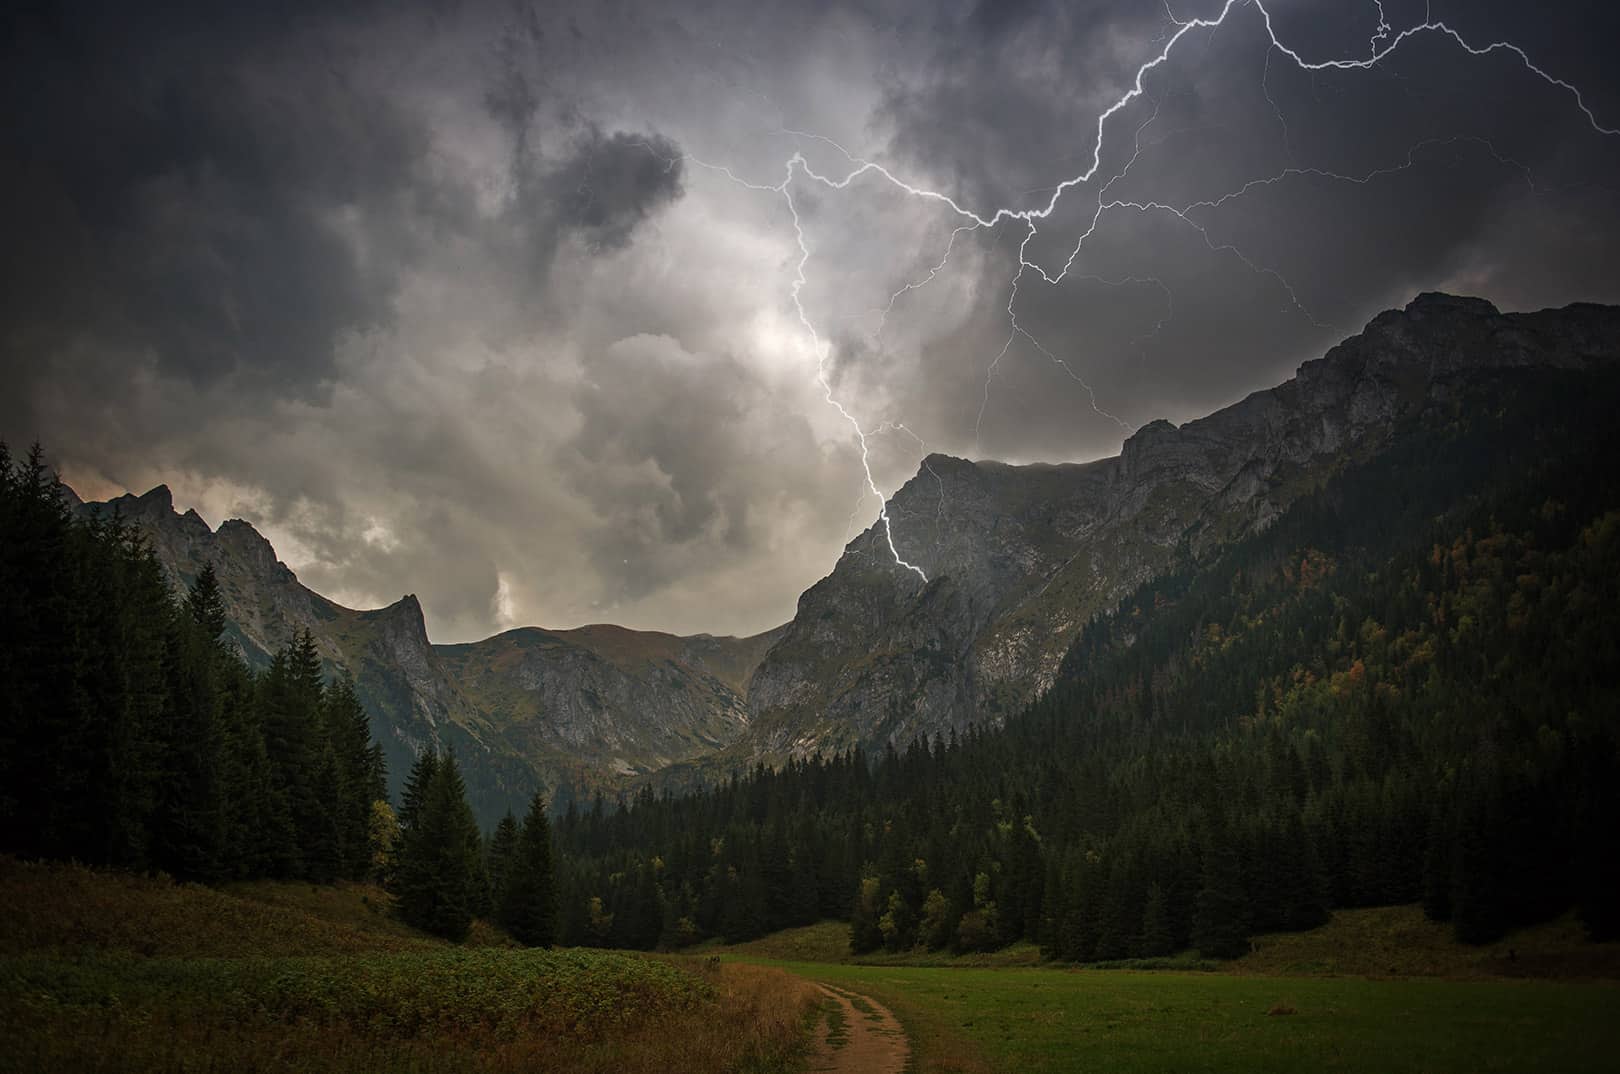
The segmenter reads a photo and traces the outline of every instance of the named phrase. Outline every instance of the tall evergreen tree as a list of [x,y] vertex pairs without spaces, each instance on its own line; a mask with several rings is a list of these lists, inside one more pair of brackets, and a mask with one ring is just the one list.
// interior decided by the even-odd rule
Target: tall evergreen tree
[[386,798],[386,772],[381,747],[371,739],[369,718],[359,700],[351,677],[343,674],[326,690],[324,698],[324,724],[335,768],[336,822],[341,852],[340,874],[351,879],[361,879],[370,871],[373,853],[370,834],[373,804]]
[[486,873],[488,877],[493,905],[498,920],[504,920],[504,909],[510,879],[518,850],[520,827],[512,813],[508,811],[499,822],[489,842],[486,854]]
[[1197,897],[1193,942],[1202,955],[1209,958],[1234,958],[1248,951],[1248,900],[1243,888],[1237,856],[1224,833],[1212,833],[1205,846],[1201,888]]
[[432,764],[432,773],[409,828],[403,830],[397,856],[397,905],[402,919],[417,928],[458,942],[466,937],[473,919],[474,887],[478,867],[477,826],[466,798],[465,786],[453,755],[446,755]]
[[[557,898],[553,867],[552,838],[544,797],[537,793],[532,799],[504,879],[504,890],[499,909],[499,921],[514,938],[528,946],[550,947],[556,940],[557,920]],[[653,929],[661,928],[661,919]]]

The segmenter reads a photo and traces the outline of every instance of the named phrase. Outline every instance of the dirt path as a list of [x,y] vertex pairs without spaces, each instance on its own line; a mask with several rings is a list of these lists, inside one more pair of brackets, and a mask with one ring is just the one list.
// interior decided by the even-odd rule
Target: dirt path
[[825,1024],[809,1070],[834,1074],[901,1074],[910,1053],[909,1043],[899,1022],[889,1010],[865,996],[819,983],[822,992],[839,1005],[843,1025]]

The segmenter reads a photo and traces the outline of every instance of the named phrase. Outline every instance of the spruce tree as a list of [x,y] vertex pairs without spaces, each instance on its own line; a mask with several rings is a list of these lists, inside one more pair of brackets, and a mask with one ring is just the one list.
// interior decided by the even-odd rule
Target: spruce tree
[[197,600],[198,587],[194,584],[185,609],[171,618],[166,659],[167,703],[164,710],[161,775],[152,835],[152,863],[176,876],[196,880],[220,880],[226,870],[228,832],[225,733],[222,724],[221,684],[223,656],[208,625],[188,612]]
[[359,700],[351,676],[343,675],[327,689],[324,699],[324,722],[336,768],[337,779],[335,813],[341,848],[340,875],[352,879],[361,879],[370,871],[374,849],[371,844],[370,827],[374,803],[386,797],[386,772],[381,747],[372,741],[369,719]]
[[205,565],[189,588],[185,602],[186,613],[211,643],[219,644],[228,625],[228,621],[214,566],[211,561]]
[[1168,913],[1168,902],[1162,886],[1154,881],[1149,886],[1144,910],[1140,951],[1141,956],[1150,958],[1167,956],[1174,953],[1174,941]]
[[[499,921],[515,939],[528,946],[549,947],[556,941],[557,919],[557,899],[553,863],[552,839],[544,797],[537,792],[532,799],[504,879],[505,890],[499,908]],[[654,924],[655,937],[660,924]]]
[[509,809],[497,826],[489,842],[486,854],[486,873],[488,877],[492,899],[498,921],[502,915],[510,878],[518,849],[520,830],[518,822]]
[[1228,959],[1240,956],[1248,951],[1248,903],[1243,887],[1236,853],[1223,834],[1215,834],[1205,845],[1202,885],[1197,898],[1194,925],[1193,942],[1203,957]]
[[416,757],[401,794],[401,804],[396,818],[402,831],[409,831],[416,823],[426,799],[440,759],[433,749],[425,749]]
[[477,870],[477,827],[466,798],[465,786],[452,754],[436,760],[410,827],[402,832],[397,863],[397,903],[401,919],[414,927],[458,942],[466,937],[473,919],[474,879]]

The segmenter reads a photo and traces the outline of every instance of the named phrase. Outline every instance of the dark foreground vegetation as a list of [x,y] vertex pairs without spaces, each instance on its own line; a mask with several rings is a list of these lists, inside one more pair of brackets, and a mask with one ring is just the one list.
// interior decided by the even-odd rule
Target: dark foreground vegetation
[[463,939],[477,916],[494,918],[522,943],[547,947],[556,935],[551,836],[543,800],[537,797],[522,825],[509,815],[486,844],[473,818],[456,759],[424,751],[411,771],[397,818],[386,799],[384,761],[350,679],[328,680],[314,640],[307,631],[291,639],[263,672],[255,672],[225,641],[227,624],[215,573],[207,566],[177,600],[150,546],[119,517],[76,517],[36,447],[18,463],[0,447],[0,852],[163,873],[214,884],[253,879],[376,880],[398,895],[398,914],[408,924],[450,939]]
[[514,948],[503,935],[481,922],[461,947],[409,930],[392,916],[389,895],[377,887],[261,881],[215,889],[61,864],[28,864],[0,857],[0,896],[14,912],[0,932],[0,1023],[7,1027],[0,1071],[599,1071],[623,1074],[669,1071],[770,1071],[788,1069],[804,1047],[805,1020],[816,1000],[810,987],[781,971],[603,952]]
[[1087,961],[1163,955],[1189,947],[1218,958],[1244,953],[1252,934],[1320,925],[1332,908],[1417,902],[1471,943],[1574,909],[1594,938],[1620,931],[1620,805],[1616,713],[1620,711],[1620,482],[1613,374],[1503,373],[1432,408],[1375,457],[1348,460],[1328,484],[1303,496],[1268,531],[1207,555],[1188,547],[1181,570],[1147,584],[1082,632],[1049,695],[1003,728],[887,752],[795,762],[680,799],[641,794],[622,811],[571,811],[559,821],[561,930],[566,942],[652,948],[715,935],[738,941],[827,916],[850,919],[853,950],[982,950],[1026,940],[1054,959]]
[[256,674],[220,640],[227,626],[213,569],[204,570],[183,600],[175,598],[151,549],[121,518],[75,518],[36,448],[19,464],[0,446],[0,743],[0,848],[26,856],[59,858],[138,869],[158,868],[180,877],[209,881],[271,876],[325,881],[366,876],[373,869],[373,804],[384,796],[384,765],[351,682],[325,684],[313,641],[306,633],[287,645],[263,674]]

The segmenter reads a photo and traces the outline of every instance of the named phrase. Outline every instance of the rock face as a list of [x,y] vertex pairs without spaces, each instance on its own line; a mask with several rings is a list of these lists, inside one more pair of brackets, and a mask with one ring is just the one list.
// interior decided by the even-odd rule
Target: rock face
[[302,585],[265,538],[244,520],[228,520],[214,530],[194,512],[176,513],[169,488],[161,485],[140,496],[126,495],[104,503],[83,504],[68,490],[68,501],[84,515],[117,513],[148,537],[172,585],[183,591],[210,561],[215,568],[228,618],[227,637],[251,664],[263,667],[300,629],[312,632],[329,673],[350,673],[387,757],[391,784],[396,793],[415,757],[423,748],[455,749],[475,808],[488,824],[509,808],[521,813],[535,789],[556,793],[623,786],[626,778],[713,752],[734,742],[747,727],[747,682],[776,633],[742,639],[704,635],[688,638],[602,626],[555,632],[527,628],[468,645],[434,646],[427,636],[422,607],[412,594],[382,609],[359,611],[343,607]]
[[1459,380],[1485,370],[1530,366],[1582,369],[1620,361],[1620,309],[1586,305],[1508,316],[1481,300],[1425,293],[1402,310],[1380,314],[1362,332],[1300,368],[1294,379],[1180,428],[1161,420],[1145,425],[1126,441],[1118,457],[1081,465],[1012,467],[933,455],[890,502],[894,539],[901,556],[925,570],[927,583],[895,564],[878,526],[851,542],[832,573],[801,596],[796,616],[755,673],[749,695],[751,727],[733,753],[766,760],[930,734],[971,723],[997,723],[1049,685],[1069,644],[1086,621],[1171,564],[1184,551],[1196,553],[1269,525],[1293,499],[1324,481],[1344,460],[1379,450],[1403,419],[1445,401]]
[[557,754],[586,769],[603,770],[624,776],[640,775],[722,749],[742,736],[748,721],[746,689],[753,670],[778,633],[743,639],[703,636],[688,638],[603,625],[561,632],[522,627],[479,642],[437,648],[451,677],[485,717],[500,728],[523,756]]

